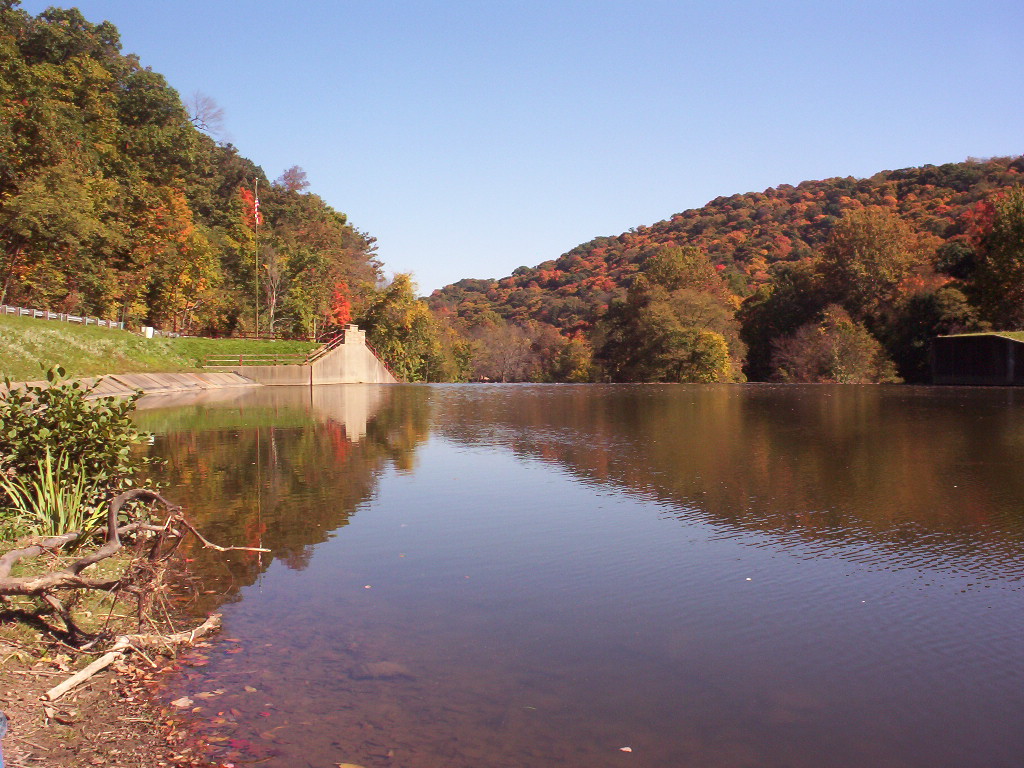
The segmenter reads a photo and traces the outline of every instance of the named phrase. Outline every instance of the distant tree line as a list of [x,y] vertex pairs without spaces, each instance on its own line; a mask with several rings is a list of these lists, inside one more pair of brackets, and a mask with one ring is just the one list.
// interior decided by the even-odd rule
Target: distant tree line
[[[571,381],[722,381],[861,382],[928,381],[928,344],[935,335],[991,329],[1024,330],[1024,158],[1014,157],[880,173],[868,180],[834,179],[717,200],[658,224],[581,245],[554,261],[521,268],[502,280],[463,280],[432,294],[430,304],[474,349],[470,376],[502,380]],[[518,354],[497,355],[496,349],[517,348]]]

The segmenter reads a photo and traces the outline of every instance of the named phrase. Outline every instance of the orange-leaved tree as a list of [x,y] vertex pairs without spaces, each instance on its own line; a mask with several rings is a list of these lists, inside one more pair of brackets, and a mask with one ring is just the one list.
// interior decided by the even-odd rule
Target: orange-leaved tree
[[330,313],[330,321],[336,326],[342,327],[348,324],[352,318],[352,307],[350,299],[350,291],[346,281],[339,281],[336,284],[331,297],[329,315]]

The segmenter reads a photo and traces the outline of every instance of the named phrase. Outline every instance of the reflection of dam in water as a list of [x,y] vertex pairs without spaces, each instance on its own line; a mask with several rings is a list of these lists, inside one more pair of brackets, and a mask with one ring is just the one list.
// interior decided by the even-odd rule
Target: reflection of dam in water
[[349,441],[357,442],[366,436],[368,423],[390,398],[390,390],[380,386],[370,385],[341,385],[343,386],[316,387],[310,388],[312,409],[320,418],[340,423],[344,428]]
[[[154,474],[171,500],[182,505],[206,536],[219,544],[268,547],[272,553],[260,557],[238,552],[227,558],[206,550],[194,550],[195,570],[219,583],[227,596],[253,581],[276,560],[295,570],[304,568],[314,546],[332,537],[375,492],[381,475],[390,466],[406,468],[417,445],[426,435],[427,416],[421,391],[384,385],[350,384],[312,387],[267,387],[215,390],[142,398],[134,418],[139,428],[155,434],[150,453],[167,461]],[[215,604],[225,597],[219,595],[207,599]]]
[[349,384],[335,386],[230,388],[147,396],[138,401],[137,410],[141,412],[137,421],[144,430],[155,431],[159,419],[156,412],[173,410],[176,422],[186,422],[190,416],[195,419],[194,428],[199,429],[213,425],[222,429],[227,422],[222,418],[207,421],[200,416],[215,410],[219,416],[237,414],[239,425],[245,424],[245,413],[261,409],[271,412],[297,415],[305,412],[314,420],[330,421],[342,426],[350,440],[357,442],[366,435],[368,424],[390,398],[391,388],[372,384]]

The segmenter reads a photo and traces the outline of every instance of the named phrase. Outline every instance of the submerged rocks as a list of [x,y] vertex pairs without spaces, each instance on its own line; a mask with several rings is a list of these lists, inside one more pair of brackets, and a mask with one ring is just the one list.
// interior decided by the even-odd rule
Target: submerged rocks
[[359,664],[350,672],[350,677],[354,680],[362,680],[379,679],[383,680],[398,679],[413,679],[414,675],[402,664],[390,661],[378,661]]

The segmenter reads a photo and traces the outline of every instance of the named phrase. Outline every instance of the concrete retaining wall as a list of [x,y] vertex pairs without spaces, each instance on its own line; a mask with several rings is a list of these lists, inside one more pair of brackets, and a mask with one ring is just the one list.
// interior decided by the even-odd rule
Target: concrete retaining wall
[[[249,387],[260,386],[257,381],[235,373],[159,373],[121,374],[77,379],[85,387],[96,385],[90,396],[96,398],[107,396],[127,397],[140,390],[147,394],[164,394],[186,392],[200,392],[213,389]],[[12,383],[12,389],[31,385],[46,386],[47,382],[43,381]]]
[[234,374],[243,376],[265,386],[292,386],[303,385],[308,386],[312,383],[311,376],[311,367],[307,365],[277,365],[275,366],[241,366],[230,369]]

